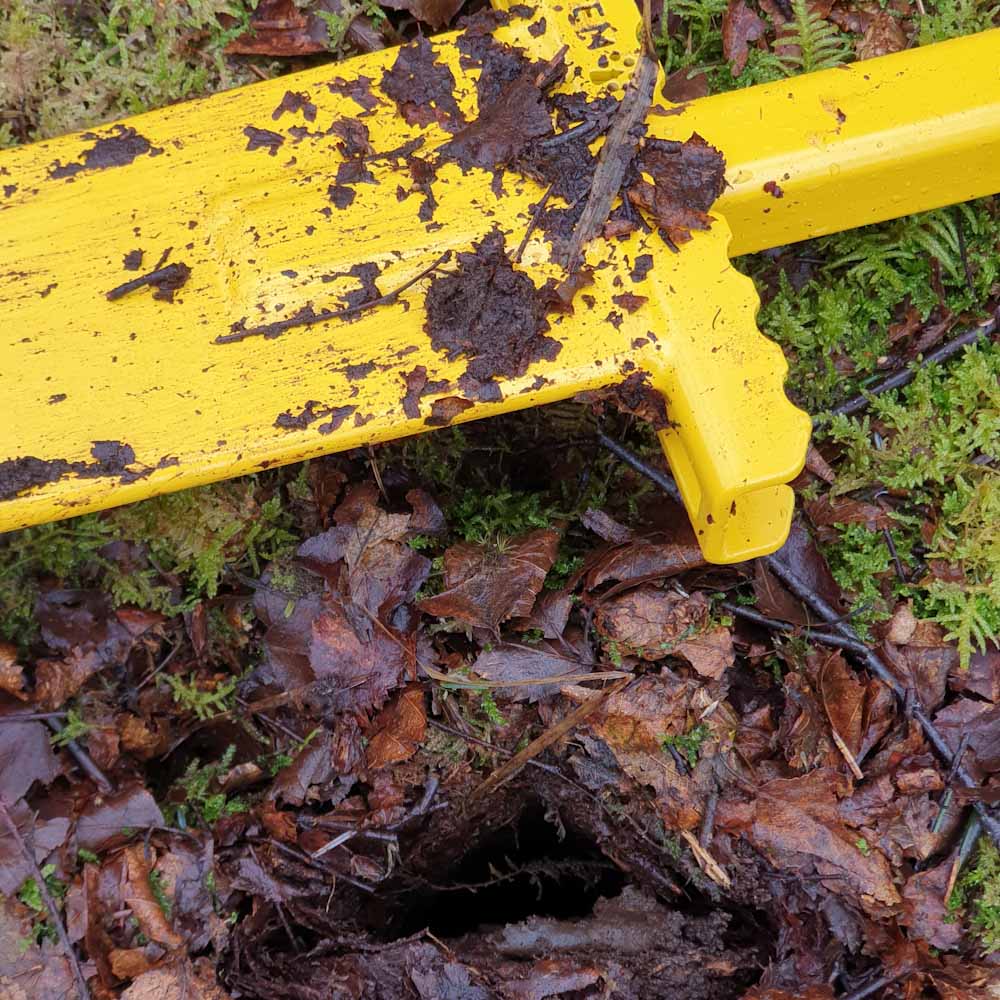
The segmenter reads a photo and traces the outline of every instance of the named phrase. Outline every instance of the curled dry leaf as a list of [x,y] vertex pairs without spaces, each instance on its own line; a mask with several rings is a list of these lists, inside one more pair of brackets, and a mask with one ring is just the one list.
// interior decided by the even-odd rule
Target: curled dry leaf
[[949,858],[934,867],[912,874],[907,881],[902,892],[903,902],[901,923],[909,928],[911,936],[922,939],[933,947],[943,950],[951,950],[959,947],[963,939],[962,924],[947,908],[945,896],[953,861]]
[[463,6],[465,0],[382,0],[381,6],[393,9],[406,11],[418,20],[437,30],[447,26]]
[[689,638],[679,642],[673,654],[687,661],[700,676],[716,680],[720,679],[727,669],[734,664],[735,656],[731,632],[725,625],[719,625],[700,632]]
[[371,769],[376,769],[407,760],[414,754],[424,739],[426,731],[426,713],[423,688],[418,684],[411,684],[397,695],[380,713],[375,721],[372,734],[366,749],[366,764]]
[[424,612],[441,617],[450,617],[470,626],[494,629],[511,617],[522,617],[530,614],[535,600],[557,555],[559,534],[553,530],[542,529],[514,538],[501,549],[475,543],[460,543],[446,550],[443,561],[444,591],[420,602],[419,607]]

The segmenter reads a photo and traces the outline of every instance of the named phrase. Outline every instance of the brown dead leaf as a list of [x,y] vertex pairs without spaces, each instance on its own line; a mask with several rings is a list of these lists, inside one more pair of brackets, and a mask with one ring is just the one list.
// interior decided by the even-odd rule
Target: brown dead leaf
[[7,1000],[79,1000],[72,970],[60,944],[54,943],[46,936],[39,946],[36,942],[33,926],[36,913],[14,899],[8,898],[0,900],[0,994]]
[[323,599],[320,612],[312,622],[309,652],[309,664],[329,707],[336,712],[354,711],[367,712],[384,704],[390,692],[398,686],[408,668],[413,672],[416,668],[416,651],[413,637],[403,637],[383,624],[371,630],[370,635],[360,634],[351,621],[343,604],[333,597],[327,596]]
[[628,543],[634,537],[634,532],[618,522],[605,512],[599,510],[589,509],[584,512],[580,519],[583,526],[596,534],[605,541],[619,545]]
[[151,867],[144,855],[144,848],[142,844],[134,844],[125,848],[124,852],[127,868],[127,884],[123,894],[123,901],[131,909],[142,932],[151,940],[170,950],[175,950],[184,946],[184,940],[171,926],[153,892],[150,882]]
[[836,476],[832,468],[816,447],[810,443],[807,453],[805,466],[808,471],[829,484],[835,483]]
[[882,508],[874,504],[865,503],[848,497],[832,497],[828,494],[824,494],[818,499],[806,502],[805,507],[811,522],[817,527],[839,524],[864,524],[870,532],[893,527],[895,522]]
[[134,784],[125,787],[113,795],[93,798],[88,803],[78,820],[76,834],[79,847],[98,853],[106,847],[126,840],[123,830],[145,829],[151,826],[161,827],[165,824],[162,814],[153,797],[146,788]]
[[443,558],[444,591],[419,603],[419,608],[426,613],[442,617],[452,617],[470,626],[494,629],[509,618],[526,616],[531,613],[534,602],[557,555],[559,535],[556,531],[541,529],[515,538],[499,550],[491,546],[467,542],[457,544],[446,551]]
[[23,701],[28,697],[24,692],[24,677],[23,668],[17,663],[17,648],[10,644],[0,642],[0,691],[11,695],[17,699]]
[[318,10],[337,16],[350,16],[350,23],[345,36],[346,44],[365,52],[384,47],[382,32],[374,27],[370,18],[347,11],[342,0],[321,0],[308,6],[296,4],[294,0],[260,0],[251,17],[251,29],[227,45],[225,52],[230,55],[257,55],[279,57],[298,57],[329,52],[329,35],[325,21],[314,11]]
[[499,689],[503,695],[517,701],[533,702],[558,694],[561,685],[548,679],[564,674],[580,674],[588,671],[590,667],[557,651],[555,646],[549,643],[542,643],[534,647],[502,644],[480,654],[473,666],[474,673],[483,678],[494,681],[525,681],[537,679],[547,679],[547,683]]
[[565,631],[574,603],[574,595],[568,590],[545,590],[537,599],[530,615],[512,621],[513,627],[522,632],[538,629],[546,639],[559,639]]
[[876,916],[899,904],[900,898],[894,886],[891,868],[882,852],[874,847],[865,855],[856,847],[857,835],[846,827],[838,814],[836,792],[846,792],[847,786],[840,772],[829,768],[820,768],[800,777],[771,780],[758,788],[754,802],[732,810],[726,800],[720,801],[717,819],[721,828],[727,828],[730,816],[734,822],[730,829],[743,834],[781,870],[837,876],[823,883],[832,892],[857,899],[865,910]]
[[[38,812],[28,806],[22,799],[8,806],[9,813],[24,841],[33,847],[36,861],[41,866],[49,854],[63,847],[66,843],[70,827],[71,808],[68,804],[62,807],[50,800],[45,801]],[[33,870],[20,846],[5,832],[0,838],[0,894],[6,897],[12,897],[27,879],[33,875]]]
[[614,548],[598,554],[587,571],[584,582],[585,589],[592,590],[609,581],[617,581],[621,584],[631,584],[665,578],[705,565],[704,558],[696,542],[677,542],[662,540],[660,535],[640,536],[623,546]]
[[376,717],[373,727],[373,731],[366,749],[366,764],[372,770],[407,760],[412,757],[424,739],[426,731],[426,712],[423,687],[418,684],[411,684],[397,695]]
[[721,625],[702,631],[690,638],[679,642],[673,654],[687,661],[700,676],[718,680],[734,662],[735,658],[731,631],[726,626]]
[[899,922],[910,929],[910,937],[922,939],[933,947],[943,950],[957,949],[964,939],[962,925],[948,910],[945,899],[952,863],[949,857],[935,867],[912,874],[907,880],[902,892],[903,902],[903,912]]
[[907,47],[907,38],[898,19],[887,9],[875,14],[865,29],[863,37],[856,44],[856,50],[859,61],[900,51]]
[[448,25],[462,7],[466,0],[383,0],[381,6],[397,10],[405,10],[418,20],[437,30],[441,29]]
[[[647,585],[627,592],[600,604],[594,616],[594,624],[600,634],[618,645],[620,650],[650,660],[656,660],[679,653],[680,643],[694,637],[708,619],[709,604],[703,593],[698,592],[688,598],[674,592]],[[698,658],[698,650],[692,654]]]
[[117,979],[133,979],[148,971],[155,963],[155,959],[150,959],[144,947],[126,948],[113,948],[108,954],[108,960],[112,972]]
[[196,960],[193,964],[187,956],[177,958],[168,965],[161,965],[142,974],[121,994],[121,1000],[230,1000],[228,993],[218,985],[211,962],[204,959]]
[[707,75],[702,71],[696,71],[689,67],[684,67],[669,75],[666,79],[661,92],[664,97],[672,103],[681,104],[707,96],[710,91]]
[[685,143],[647,138],[637,160],[637,166],[640,172],[653,178],[652,184],[641,176],[628,190],[627,195],[632,203],[648,213],[674,245],[689,241],[691,230],[707,230],[712,220],[707,213],[724,188],[725,161],[721,153],[695,132]]
[[722,41],[724,58],[728,61],[733,77],[739,77],[746,65],[749,51],[749,43],[762,38],[767,27],[756,13],[748,7],[744,0],[730,0],[722,21]]
[[36,781],[46,785],[53,781],[61,772],[59,762],[52,750],[48,730],[43,723],[36,721],[14,723],[8,722],[0,726],[0,797],[12,804],[24,796]]

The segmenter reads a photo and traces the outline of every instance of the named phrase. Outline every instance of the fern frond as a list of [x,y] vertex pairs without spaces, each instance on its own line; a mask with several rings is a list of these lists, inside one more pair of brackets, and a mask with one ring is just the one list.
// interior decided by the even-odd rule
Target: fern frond
[[837,27],[822,17],[811,8],[808,0],[791,0],[793,18],[785,27],[785,33],[777,39],[777,45],[797,47],[798,52],[779,55],[787,74],[806,73],[833,68],[847,62],[853,54],[849,44]]

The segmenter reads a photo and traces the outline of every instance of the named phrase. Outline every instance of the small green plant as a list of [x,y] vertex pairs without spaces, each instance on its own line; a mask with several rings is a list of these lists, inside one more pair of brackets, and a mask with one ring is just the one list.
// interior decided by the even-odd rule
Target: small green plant
[[520,492],[508,489],[466,489],[460,493],[458,498],[448,511],[449,519],[455,531],[468,541],[485,542],[511,537],[530,530],[550,527],[557,513],[542,494]]
[[240,797],[230,797],[218,789],[218,781],[231,768],[237,747],[230,744],[217,762],[201,765],[197,757],[191,761],[176,786],[185,794],[182,803],[169,802],[164,809],[164,814],[170,824],[185,828],[195,819],[204,825],[211,825],[224,816],[245,812],[248,804]]
[[986,0],[926,0],[924,11],[920,16],[918,41],[921,45],[930,44],[981,31],[994,27],[1000,10],[1000,5]]
[[164,884],[163,873],[157,870],[150,870],[148,878],[150,889],[154,898],[167,919],[171,919],[173,906],[172,902],[167,894]]
[[480,694],[480,708],[483,714],[491,725],[498,727],[505,727],[509,722],[500,711],[497,705],[492,691],[485,689]]
[[194,674],[186,682],[182,677],[166,674],[164,679],[170,688],[175,702],[183,710],[192,712],[200,720],[207,720],[232,708],[229,698],[234,694],[239,678],[231,678],[216,684],[214,688],[207,690],[200,688]]
[[86,722],[75,707],[70,707],[61,731],[52,734],[50,740],[53,746],[62,748],[67,746],[70,742],[86,736],[93,726]]
[[871,849],[865,837],[860,837],[855,841],[855,845],[861,854],[866,857],[870,856]]
[[975,863],[966,869],[959,878],[948,900],[948,908],[954,915],[965,911],[970,927],[978,938],[984,955],[1000,950],[1000,852],[986,836],[979,840]]
[[698,724],[684,734],[669,734],[661,737],[661,742],[664,748],[674,748],[682,754],[692,768],[697,764],[701,747],[711,734],[709,727],[704,724]]
[[[33,938],[35,944],[41,944],[42,940],[58,941],[56,929],[47,918],[49,915],[38,882],[33,878],[28,878],[17,892],[18,899],[31,910],[46,917],[36,921],[33,926]],[[68,885],[55,876],[56,866],[50,863],[41,868],[41,873],[49,892],[57,906],[61,908],[64,899],[68,890]]]
[[85,848],[78,848],[77,855],[78,863],[84,864],[88,863],[99,864],[99,858],[97,854]]

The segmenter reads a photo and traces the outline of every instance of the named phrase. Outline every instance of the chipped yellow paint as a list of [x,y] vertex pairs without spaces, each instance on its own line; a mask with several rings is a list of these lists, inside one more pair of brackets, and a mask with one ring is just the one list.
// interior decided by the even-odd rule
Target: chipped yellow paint
[[[398,53],[389,50],[144,115],[110,127],[0,154],[0,294],[6,319],[0,334],[0,530],[11,529],[427,430],[434,400],[465,395],[457,382],[468,363],[433,350],[424,329],[424,278],[387,304],[344,318],[232,343],[218,343],[234,323],[267,324],[310,307],[334,310],[360,283],[348,273],[358,263],[377,263],[382,294],[405,285],[448,251],[465,251],[498,226],[510,252],[523,240],[542,188],[510,170],[496,192],[491,174],[447,164],[436,173],[432,221],[419,218],[424,197],[398,149],[413,140],[426,158],[449,137],[438,125],[409,126],[379,84]],[[558,356],[500,384],[501,399],[475,402],[456,422],[548,403],[643,372],[665,396],[674,427],[661,438],[707,558],[724,563],[773,551],[785,538],[793,504],[788,482],[801,470],[810,423],[783,395],[784,358],[755,328],[756,293],[728,262],[730,231],[722,216],[675,255],[655,235],[592,243],[586,252],[597,278],[571,316],[553,317],[550,335],[562,344]],[[877,131],[906,130],[923,92],[886,119],[884,109],[865,119],[860,68],[695,103],[679,113],[649,119],[652,133],[685,140],[695,129],[727,153],[732,187],[722,205],[738,226],[735,248],[746,250],[998,189],[995,134],[976,133],[994,152],[975,180],[933,181],[929,196],[909,188],[902,198],[863,184],[860,203],[847,206],[836,184],[825,187],[813,162],[821,154],[827,173],[842,162],[836,129],[854,144],[864,134],[872,169]],[[544,7],[497,30],[496,37],[544,60],[568,44],[566,93],[619,91],[636,59],[637,18],[631,0]],[[353,203],[337,209],[328,193],[346,156],[332,123],[361,118],[379,155],[366,162],[375,183],[352,183]],[[171,303],[143,288],[110,302],[104,293],[161,262],[191,268]],[[433,39],[436,57],[454,72],[458,106],[475,118],[477,69],[463,66],[454,33]],[[548,261],[549,245],[537,231],[527,241],[521,266],[537,285],[561,272]],[[903,103],[910,84],[886,60],[864,63],[864,73]],[[403,411],[406,377],[422,366],[437,389]],[[819,95],[847,115],[844,123],[799,107],[798,94]],[[369,113],[345,92],[365,77],[378,104]],[[287,91],[307,94],[315,110],[278,110]],[[630,270],[643,252],[656,259],[647,279],[633,284]],[[626,290],[647,298],[631,314],[613,301]],[[101,152],[111,147],[131,162],[105,167]],[[273,132],[248,150],[247,127]],[[966,106],[997,99],[993,81]],[[123,258],[142,249],[140,270],[125,270]],[[772,179],[786,191],[779,201],[761,190]],[[966,149],[959,124],[951,128],[952,147]],[[891,59],[921,60],[926,50]]]

